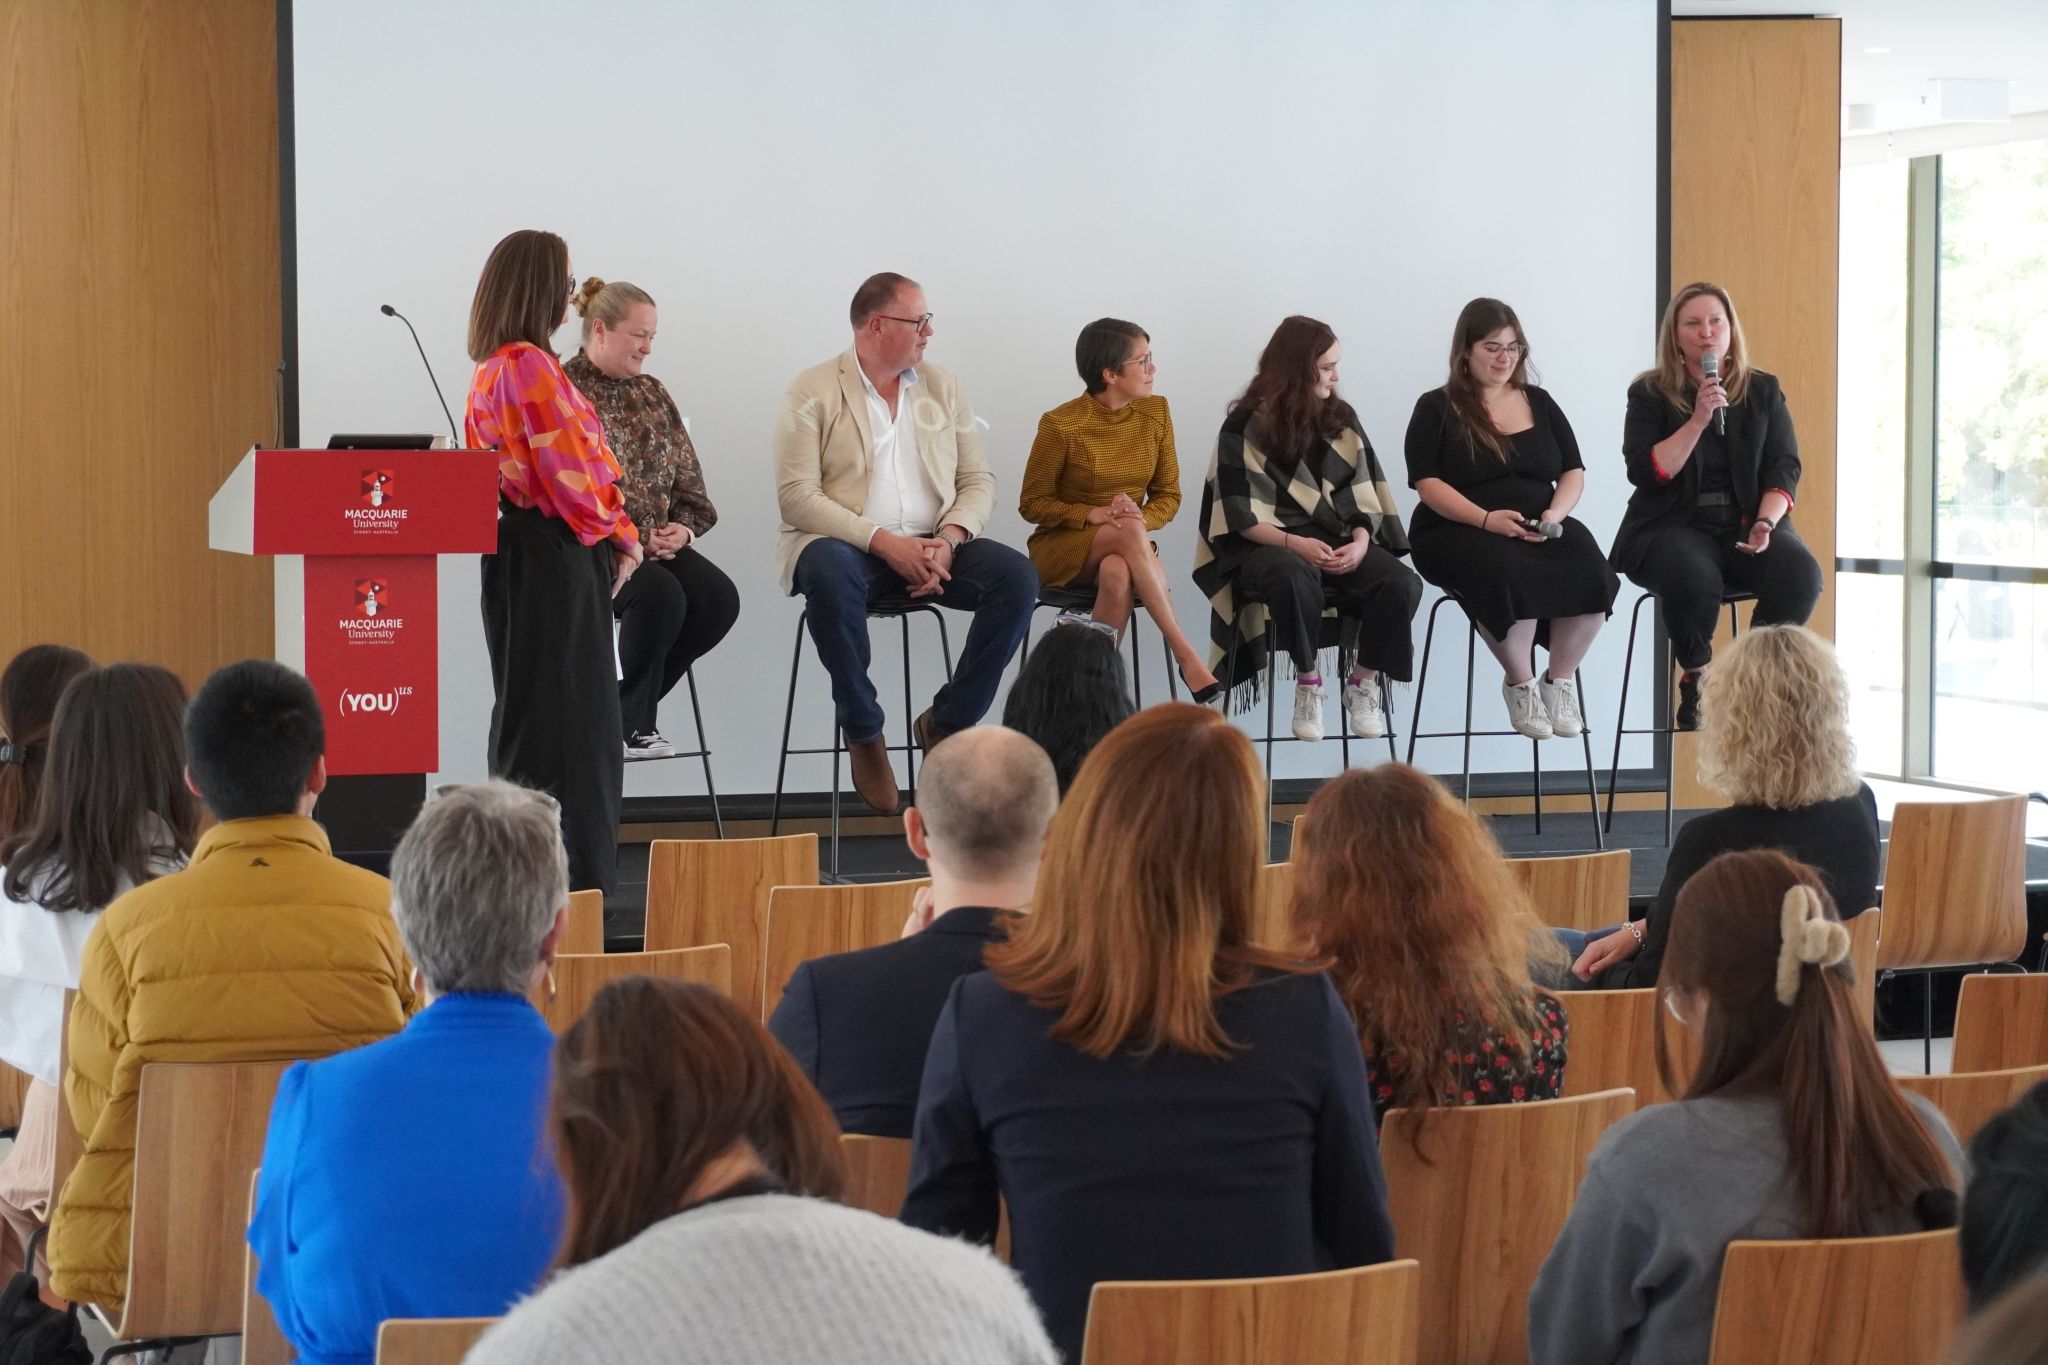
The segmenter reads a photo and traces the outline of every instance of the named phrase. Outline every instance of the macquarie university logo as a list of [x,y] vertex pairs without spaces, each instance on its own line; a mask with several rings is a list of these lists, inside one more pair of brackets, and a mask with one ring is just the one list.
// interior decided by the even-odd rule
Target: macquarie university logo
[[340,692],[339,708],[343,715],[394,715],[404,698],[413,694],[413,687],[399,686],[378,691],[354,691],[345,689]]
[[361,476],[363,501],[372,507],[383,507],[395,492],[395,478],[390,470],[364,470]]
[[398,613],[387,579],[380,577],[353,579],[353,596],[347,611],[338,624],[341,637],[350,645],[382,645],[395,643],[404,629],[406,620]]
[[371,618],[389,615],[392,610],[388,586],[384,580],[372,578],[355,580],[354,587],[356,614],[362,617]]
[[407,519],[407,509],[396,505],[397,483],[393,471],[386,469],[366,469],[361,471],[358,505],[344,507],[343,514],[351,529],[359,533],[393,535]]

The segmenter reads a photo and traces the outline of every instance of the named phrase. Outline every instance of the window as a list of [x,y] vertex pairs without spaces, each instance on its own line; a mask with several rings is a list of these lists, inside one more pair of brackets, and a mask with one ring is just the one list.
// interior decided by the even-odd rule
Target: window
[[[1838,552],[1844,556],[1900,559],[1904,553],[1907,366],[1908,202],[1908,161],[1843,168],[1841,184],[1838,429]],[[1846,602],[1840,616],[1850,620]]]

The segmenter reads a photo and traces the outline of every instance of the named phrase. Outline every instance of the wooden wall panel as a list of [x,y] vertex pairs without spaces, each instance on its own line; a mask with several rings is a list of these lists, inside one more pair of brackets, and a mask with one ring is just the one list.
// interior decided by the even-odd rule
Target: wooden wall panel
[[0,660],[41,639],[74,644],[103,661],[132,657],[165,663],[194,685],[223,661],[272,653],[270,566],[207,549],[206,499],[249,444],[273,439],[272,386],[280,334],[275,0],[0,0],[0,328],[0,596]]
[[[1839,19],[1674,20],[1671,37],[1671,282],[1674,289],[1699,278],[1723,284],[1735,300],[1753,365],[1780,376],[1797,432],[1804,468],[1794,525],[1822,565],[1825,591],[1810,625],[1825,636],[1834,636],[1838,313],[1838,225],[1841,97],[1841,31]],[[1677,802],[1682,808],[1720,805],[1721,799],[1697,785],[1693,740],[1681,735],[1676,753]]]

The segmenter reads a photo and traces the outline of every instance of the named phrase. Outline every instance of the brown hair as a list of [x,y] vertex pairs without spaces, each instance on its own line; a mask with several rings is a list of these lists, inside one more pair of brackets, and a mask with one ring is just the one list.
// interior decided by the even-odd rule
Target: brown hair
[[34,900],[50,911],[92,911],[105,907],[124,889],[152,879],[156,860],[183,860],[193,849],[200,818],[200,803],[185,784],[182,722],[186,699],[181,681],[168,670],[154,665],[125,663],[89,669],[69,684],[59,705],[52,730],[47,773],[32,822],[17,835],[0,843],[0,862],[5,864],[4,894],[18,901]]
[[870,318],[891,306],[899,290],[905,287],[920,288],[916,281],[896,272],[879,272],[867,278],[858,288],[850,304],[850,321],[855,330],[860,329]]
[[1478,297],[1463,307],[1454,327],[1445,391],[1450,409],[1475,451],[1483,447],[1505,462],[1509,454],[1508,443],[1491,418],[1484,401],[1479,383],[1469,369],[1469,350],[1502,328],[1511,328],[1524,349],[1508,381],[1508,387],[1519,391],[1527,388],[1529,355],[1527,338],[1512,307],[1500,300]]
[[68,683],[94,666],[88,656],[74,648],[53,644],[39,644],[20,651],[0,674],[0,732],[12,750],[9,762],[0,763],[0,840],[8,839],[23,830],[33,818],[57,705]]
[[1323,786],[1308,806],[1296,868],[1293,923],[1305,949],[1329,958],[1331,980],[1356,1021],[1362,1044],[1377,1058],[1376,1077],[1394,1088],[1393,1106],[1425,1110],[1459,1089],[1457,1016],[1493,1020],[1502,1045],[1522,1053],[1536,1020],[1531,951],[1562,963],[1563,951],[1541,924],[1488,829],[1432,777],[1402,763],[1347,770]]
[[[1892,1229],[1885,1216],[1911,1209],[1930,1190],[1957,1190],[1957,1178],[1920,1118],[1893,1082],[1852,1000],[1853,969],[1846,959],[1832,966],[1799,964],[1789,1007],[1777,995],[1786,896],[1796,885],[1811,889],[1828,921],[1840,918],[1816,871],[1773,849],[1721,853],[1685,883],[1676,900],[1659,986],[1681,998],[1704,996],[1704,1018],[1691,1024],[1700,1044],[1699,1061],[1683,1098],[1750,1094],[1778,1099],[1791,1175],[1805,1202],[1804,1237],[1833,1238],[1876,1235]],[[1655,1046],[1663,1084],[1676,1093],[1668,1020],[1659,1010]]]
[[1100,318],[1083,328],[1076,341],[1076,366],[1088,395],[1098,395],[1109,387],[1103,371],[1121,371],[1134,341],[1150,341],[1149,335],[1138,324],[1115,318]]
[[1739,403],[1746,393],[1749,371],[1745,338],[1731,297],[1723,287],[1707,282],[1695,282],[1682,287],[1669,302],[1659,323],[1655,366],[1637,376],[1638,381],[1649,380],[1678,410],[1690,413],[1695,388],[1676,340],[1677,313],[1686,305],[1702,295],[1712,295],[1722,304],[1729,323],[1729,346],[1718,376],[1730,404]]
[[646,291],[631,283],[615,281],[609,283],[596,275],[587,278],[571,299],[571,306],[583,320],[580,334],[582,342],[587,346],[595,323],[601,323],[610,331],[618,329],[633,308],[640,305],[655,307],[655,302]]
[[470,359],[480,362],[509,343],[525,342],[550,351],[552,335],[566,319],[569,288],[569,252],[563,238],[551,232],[527,229],[510,233],[493,248],[482,270],[472,303],[467,340]]
[[1109,733],[1086,758],[1051,827],[1031,912],[1006,943],[989,948],[986,958],[1002,985],[1059,1014],[1052,1036],[1098,1059],[1132,1047],[1145,1054],[1165,1046],[1220,1059],[1235,1047],[1216,1018],[1214,998],[1251,983],[1262,967],[1295,972],[1308,967],[1252,945],[1253,914],[1265,852],[1262,779],[1249,739],[1215,711],[1186,703],[1163,703],[1139,713]]
[[1267,438],[1266,456],[1292,462],[1306,456],[1318,440],[1332,437],[1358,422],[1354,408],[1334,393],[1326,400],[1315,397],[1318,360],[1338,342],[1331,327],[1307,316],[1292,315],[1282,321],[1263,350],[1253,379],[1229,411],[1250,410],[1258,415]]
[[792,1194],[839,1198],[846,1174],[831,1111],[794,1062],[759,1023],[712,986],[635,974],[607,984],[555,1047],[550,1119],[569,1204],[560,1263],[569,1267],[600,1257],[682,1209],[708,1165],[738,1146],[750,1148],[773,1181]]

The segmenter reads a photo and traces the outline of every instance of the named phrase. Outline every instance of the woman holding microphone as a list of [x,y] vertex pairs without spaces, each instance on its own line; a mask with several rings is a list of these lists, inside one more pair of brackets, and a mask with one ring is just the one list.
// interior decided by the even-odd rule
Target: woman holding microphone
[[1754,624],[1804,624],[1821,593],[1820,567],[1789,524],[1801,470],[1795,435],[1781,385],[1773,375],[1751,368],[1732,298],[1720,286],[1703,282],[1686,285],[1670,301],[1660,323],[1656,366],[1638,377],[1629,389],[1623,441],[1628,477],[1635,487],[1609,557],[1614,567],[1659,599],[1680,673],[1677,730],[1698,728],[1701,673],[1711,658],[1713,633],[1725,590],[1755,593]]

